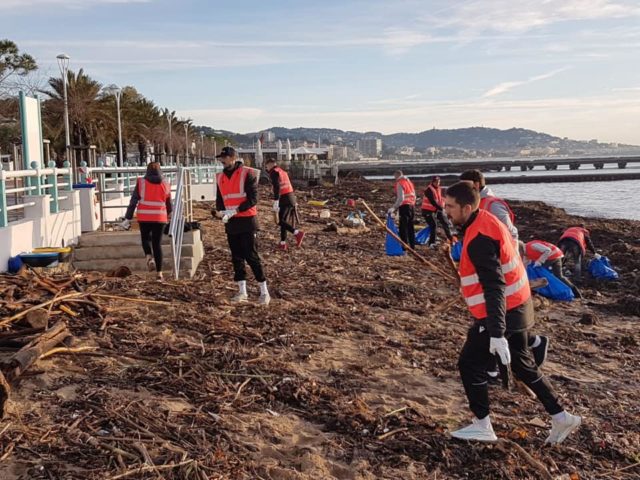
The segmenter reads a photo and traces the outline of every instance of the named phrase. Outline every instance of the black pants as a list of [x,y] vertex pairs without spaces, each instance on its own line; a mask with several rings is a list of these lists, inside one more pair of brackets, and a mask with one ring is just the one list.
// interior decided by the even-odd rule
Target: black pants
[[[466,341],[460,354],[458,365],[466,395],[468,399],[470,408],[476,417],[480,419],[485,417],[490,413],[487,371],[487,365],[495,358],[489,351],[490,336],[483,322],[476,322],[468,331]],[[526,330],[515,332],[508,332],[504,335],[508,340],[511,357],[511,366],[514,376],[527,385],[535,394],[549,414],[556,414],[563,410],[559,403],[556,395],[547,379],[539,373],[536,366],[528,345],[528,334]]]
[[558,259],[550,261],[545,262],[545,267],[550,267],[554,275],[572,290],[576,298],[581,298],[582,296],[580,292],[574,284],[564,276],[562,260],[563,259],[559,258]]
[[156,271],[158,272],[162,271],[162,267],[163,257],[161,244],[163,232],[166,223],[154,222],[139,222],[139,225],[142,245],[145,255],[153,255],[156,266]]
[[581,281],[582,267],[582,263],[584,255],[582,248],[578,242],[570,238],[563,238],[558,243],[558,247],[563,253],[567,262],[570,260],[574,262],[573,269],[573,279],[578,282]]
[[296,222],[296,215],[295,206],[291,205],[286,205],[280,207],[278,214],[280,230],[280,241],[286,241],[287,233],[294,233],[295,231],[294,226]]
[[231,234],[227,233],[227,237],[232,257],[232,262],[234,270],[234,281],[241,281],[246,280],[245,262],[248,263],[257,281],[262,282],[266,280],[261,263],[257,248],[257,241],[255,231],[251,231],[237,234]]
[[414,217],[414,208],[410,205],[401,205],[398,210],[399,214],[399,235],[402,241],[409,245],[412,249],[415,248],[415,240]]
[[448,221],[444,216],[442,211],[435,212],[426,210],[422,210],[422,213],[425,220],[430,228],[430,233],[428,242],[428,246],[434,244],[437,238],[437,227],[436,218],[442,227],[448,240],[452,240],[452,237]]

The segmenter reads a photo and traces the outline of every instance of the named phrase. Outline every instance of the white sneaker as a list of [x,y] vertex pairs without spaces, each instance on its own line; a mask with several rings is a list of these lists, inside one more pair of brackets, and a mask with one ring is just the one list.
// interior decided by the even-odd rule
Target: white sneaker
[[268,293],[266,294],[261,294],[259,298],[258,305],[264,306],[268,306],[270,302],[271,299],[269,294]]
[[581,425],[582,419],[580,416],[576,416],[564,411],[564,418],[561,420],[556,420],[552,419],[552,427],[549,435],[544,444],[558,444],[562,442],[574,431]]
[[247,302],[248,300],[248,295],[244,293],[239,293],[232,297],[231,302],[236,303],[240,303]]
[[487,427],[480,424],[477,419],[474,419],[472,424],[451,433],[450,435],[454,438],[464,440],[487,442],[496,442],[498,439],[491,424]]

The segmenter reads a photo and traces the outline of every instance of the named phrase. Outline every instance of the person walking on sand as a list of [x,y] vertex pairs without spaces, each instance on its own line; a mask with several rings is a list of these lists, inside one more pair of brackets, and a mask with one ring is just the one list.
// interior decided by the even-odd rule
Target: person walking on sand
[[147,165],[146,176],[138,178],[126,212],[124,221],[120,225],[128,231],[137,206],[137,218],[140,230],[142,247],[146,257],[148,270],[155,271],[158,280],[163,280],[163,257],[161,243],[164,229],[172,210],[171,199],[171,193],[169,183],[163,178],[160,162],[152,162]]
[[576,286],[571,283],[563,274],[563,259],[564,255],[561,249],[551,243],[540,240],[532,240],[524,244],[524,242],[519,242],[520,254],[525,264],[532,263],[537,267],[542,266],[551,270],[554,275],[572,290],[576,298],[582,298],[581,293]]
[[414,208],[416,201],[416,196],[414,184],[410,179],[403,175],[402,171],[398,170],[394,172],[395,181],[394,188],[396,195],[396,200],[394,204],[388,211],[388,215],[393,215],[397,210],[399,214],[399,235],[402,241],[407,244],[413,249],[415,248],[415,231],[414,227],[415,213]]
[[512,241],[511,233],[496,217],[485,210],[479,209],[480,193],[468,182],[462,181],[448,188],[445,198],[445,210],[451,220],[463,232],[464,238],[459,268],[461,291],[474,322],[467,332],[467,337],[459,357],[458,365],[465,392],[474,418],[472,424],[451,433],[452,437],[459,439],[490,442],[497,440],[490,417],[487,365],[496,354],[507,369],[510,364],[515,377],[522,381],[537,397],[551,417],[551,429],[545,443],[552,444],[561,443],[580,426],[582,419],[565,411],[547,379],[539,372],[528,345],[528,330],[534,325],[534,310],[525,268]]
[[448,219],[445,218],[443,210],[444,206],[440,185],[440,176],[434,176],[424,192],[421,208],[422,214],[430,229],[429,238],[427,243],[429,247],[434,247],[437,242],[437,227],[436,218],[442,227],[449,242],[453,242],[453,237],[450,230]]
[[259,256],[256,235],[258,229],[257,216],[258,191],[257,186],[257,178],[253,169],[245,166],[237,158],[237,154],[234,148],[227,146],[222,149],[220,154],[216,156],[223,164],[223,171],[216,175],[217,189],[215,216],[222,219],[224,224],[231,255],[234,272],[234,279],[237,283],[239,291],[231,300],[236,303],[248,301],[246,278],[245,262],[248,263],[260,287],[259,305],[267,306],[270,302],[270,297],[267,286],[267,282]]
[[581,282],[582,270],[582,263],[587,250],[594,254],[595,258],[599,259],[600,255],[596,251],[591,239],[589,230],[585,229],[583,224],[568,228],[562,234],[558,243],[558,247],[565,256],[567,260],[573,260],[573,281]]
[[287,232],[292,233],[296,240],[296,247],[301,247],[305,234],[304,232],[295,228],[297,221],[296,197],[288,173],[278,166],[274,159],[268,159],[265,163],[265,167],[268,173],[273,189],[273,210],[278,213],[278,223],[280,227],[280,242],[279,247],[281,251],[288,251],[287,240]]

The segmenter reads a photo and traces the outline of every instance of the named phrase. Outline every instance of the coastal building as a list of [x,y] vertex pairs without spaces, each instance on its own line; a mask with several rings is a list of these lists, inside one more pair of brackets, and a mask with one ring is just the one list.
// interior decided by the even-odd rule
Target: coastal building
[[382,152],[382,140],[379,138],[366,138],[357,141],[357,150],[365,157],[380,157]]

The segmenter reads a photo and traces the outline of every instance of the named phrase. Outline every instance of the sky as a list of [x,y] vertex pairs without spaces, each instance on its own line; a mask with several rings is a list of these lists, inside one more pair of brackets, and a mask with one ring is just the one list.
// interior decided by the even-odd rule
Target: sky
[[55,57],[62,51],[70,56],[70,69],[82,69],[103,84],[130,85],[162,107],[167,107],[197,124],[244,133],[273,127],[320,127],[388,133],[477,126],[500,128],[520,127],[581,140],[640,144],[640,0],[314,0],[0,0],[1,37],[15,41],[21,50],[35,56],[44,75],[59,75]]

